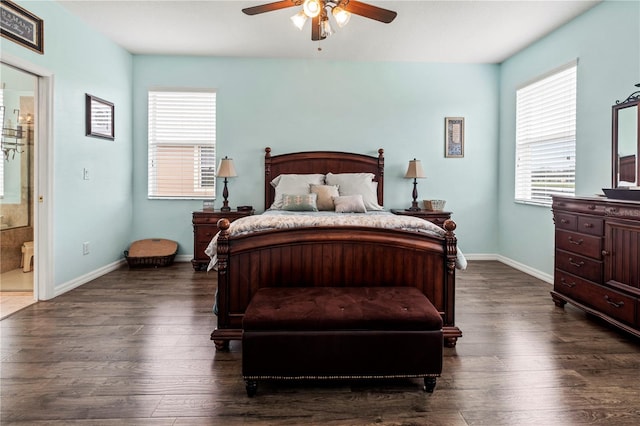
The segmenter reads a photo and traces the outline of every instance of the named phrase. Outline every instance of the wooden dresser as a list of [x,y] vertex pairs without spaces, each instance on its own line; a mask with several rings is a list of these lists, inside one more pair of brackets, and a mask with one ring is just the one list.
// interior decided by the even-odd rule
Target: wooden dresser
[[554,286],[551,296],[557,306],[562,307],[568,302],[589,313],[601,318],[634,335],[640,336],[640,202],[613,200],[605,198],[562,197],[558,196],[553,198],[553,210],[555,226],[555,263]]
[[191,262],[194,269],[202,271],[206,270],[209,263],[210,259],[204,252],[213,237],[218,231],[217,223],[219,219],[225,218],[232,222],[237,219],[254,214],[254,210],[240,211],[235,211],[223,212],[219,210],[203,210],[192,212],[192,220],[194,235],[194,257]]

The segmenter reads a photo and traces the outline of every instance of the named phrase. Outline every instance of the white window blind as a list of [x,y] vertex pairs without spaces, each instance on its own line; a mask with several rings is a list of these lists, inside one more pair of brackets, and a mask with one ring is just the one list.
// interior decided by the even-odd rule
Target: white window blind
[[214,90],[151,90],[148,97],[148,198],[211,199],[215,198],[216,94]]
[[516,155],[515,200],[521,202],[546,205],[551,205],[551,195],[575,194],[576,102],[577,60],[548,75],[517,90],[516,95]]

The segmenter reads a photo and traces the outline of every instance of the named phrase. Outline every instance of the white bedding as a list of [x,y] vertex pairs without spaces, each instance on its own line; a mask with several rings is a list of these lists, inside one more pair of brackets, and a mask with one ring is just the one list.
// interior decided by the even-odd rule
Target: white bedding
[[[372,211],[365,213],[337,213],[329,211],[311,212],[293,212],[278,210],[267,210],[263,214],[244,217],[231,223],[229,229],[230,235],[235,236],[255,232],[279,229],[316,226],[330,226],[334,227],[347,226],[362,226],[392,229],[397,229],[424,233],[437,236],[444,236],[445,230],[430,222],[413,216],[397,215],[384,211]],[[207,270],[214,269],[217,263],[217,254],[216,245],[218,234],[216,234],[209,244],[205,252],[211,259]],[[466,269],[467,263],[461,251],[458,248],[456,263],[458,269]]]

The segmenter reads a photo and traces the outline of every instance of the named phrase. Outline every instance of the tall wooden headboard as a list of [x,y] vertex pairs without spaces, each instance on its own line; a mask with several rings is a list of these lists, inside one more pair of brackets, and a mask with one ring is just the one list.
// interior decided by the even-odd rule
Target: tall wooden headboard
[[377,191],[378,203],[384,206],[384,150],[379,148],[377,157],[353,153],[330,151],[314,151],[290,153],[272,156],[270,147],[265,147],[265,209],[269,208],[274,201],[275,190],[270,183],[274,178],[282,174],[305,174],[318,173],[323,174],[330,173],[374,173],[374,181],[378,182]]

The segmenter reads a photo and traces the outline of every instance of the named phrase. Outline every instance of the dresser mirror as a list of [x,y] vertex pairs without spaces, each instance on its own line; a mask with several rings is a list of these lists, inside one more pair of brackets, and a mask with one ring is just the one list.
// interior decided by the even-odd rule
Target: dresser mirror
[[[627,188],[640,186],[639,178],[640,176],[640,161],[638,161],[638,157],[640,150],[640,91],[636,91],[629,96],[625,101],[621,102],[617,101],[612,108],[612,188]],[[636,86],[640,87],[640,83]]]

